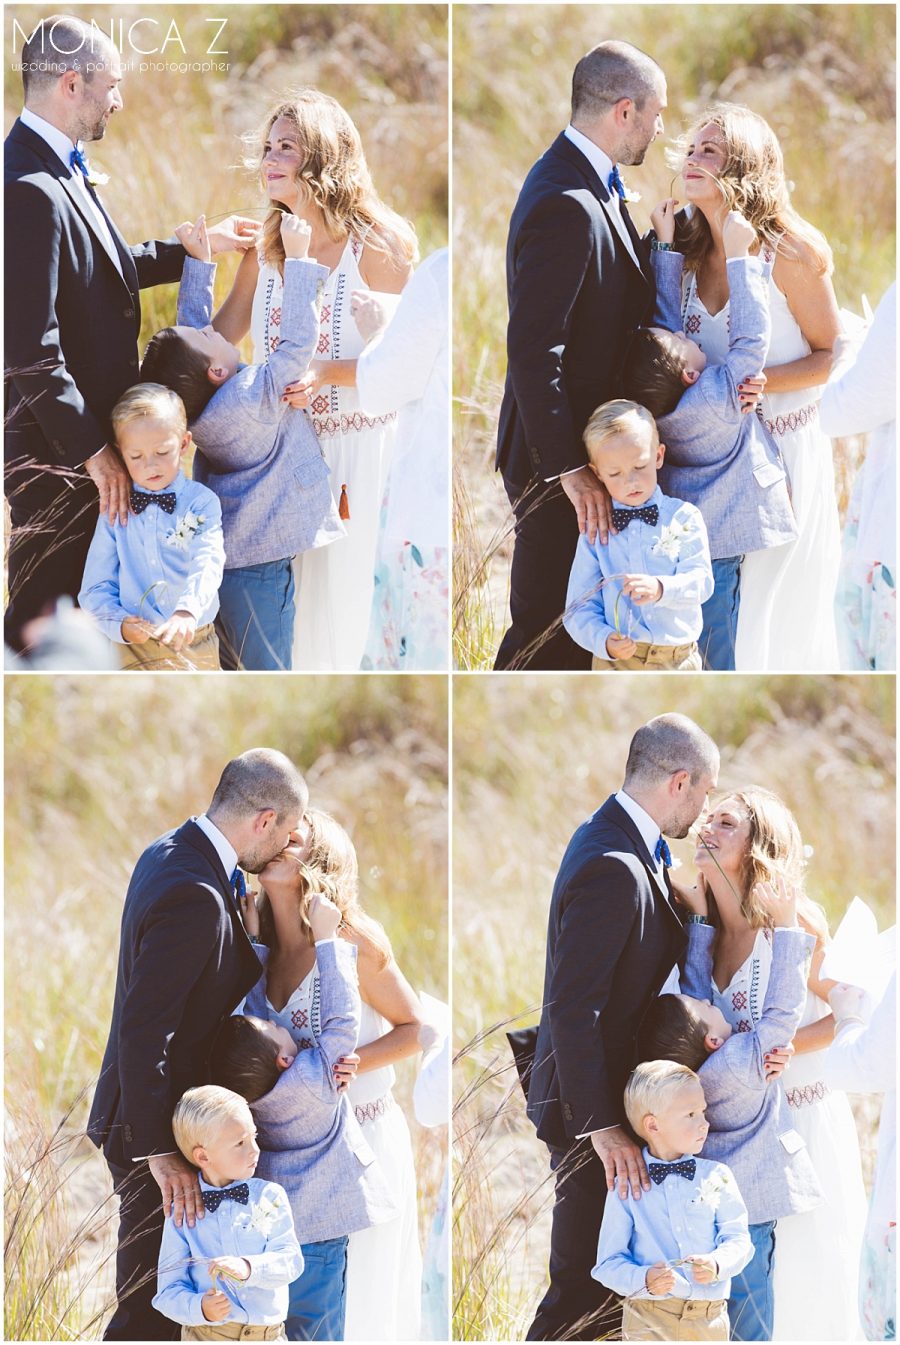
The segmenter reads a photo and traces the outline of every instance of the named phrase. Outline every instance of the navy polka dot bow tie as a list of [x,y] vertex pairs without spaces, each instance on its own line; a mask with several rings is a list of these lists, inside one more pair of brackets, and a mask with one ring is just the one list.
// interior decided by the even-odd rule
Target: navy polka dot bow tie
[[132,490],[130,496],[131,507],[134,513],[139,516],[151,504],[155,504],[169,515],[174,515],[177,497],[175,493],[149,494]]
[[202,1190],[201,1194],[204,1206],[208,1212],[215,1213],[223,1200],[232,1200],[243,1205],[249,1204],[249,1187],[247,1183],[242,1183],[232,1187],[212,1191]]
[[86,179],[89,173],[88,164],[86,159],[82,151],[76,147],[70,152],[70,167],[78,169]]
[[661,859],[666,868],[671,867],[672,863],[672,858],[670,850],[662,834],[658,841],[655,849],[654,856],[657,862]]
[[696,1172],[696,1161],[692,1158],[669,1163],[649,1163],[648,1169],[651,1180],[659,1186],[669,1174],[675,1173],[689,1180],[693,1180]]
[[622,180],[619,174],[617,165],[614,165],[607,181],[607,185],[610,192],[615,191],[623,201],[626,196],[626,191]]
[[659,513],[658,506],[654,504],[635,508],[627,508],[617,509],[613,506],[612,515],[613,525],[617,531],[623,531],[633,520],[640,520],[652,526],[657,525]]

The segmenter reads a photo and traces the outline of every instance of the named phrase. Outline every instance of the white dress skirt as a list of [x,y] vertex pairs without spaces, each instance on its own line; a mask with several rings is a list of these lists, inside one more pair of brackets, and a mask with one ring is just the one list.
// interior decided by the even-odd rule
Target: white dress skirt
[[[357,671],[365,652],[374,588],[375,559],[381,509],[394,439],[396,411],[377,416],[362,415],[356,389],[324,384],[307,409],[330,471],[335,502],[340,505],[343,493],[346,535],[328,546],[295,557],[296,611],[292,665],[294,671]],[[364,245],[352,236],[324,286],[320,311],[320,333],[314,360],[355,360],[365,344],[349,308],[353,290],[366,287],[358,267]],[[252,308],[251,329],[255,362],[265,362],[279,338],[284,280],[276,267],[262,263]],[[400,298],[396,295],[377,296],[391,314]]]
[[[794,1056],[777,1086],[781,1086],[787,1098],[792,1126],[804,1141],[825,1196],[825,1203],[806,1213],[791,1215],[776,1222],[773,1280],[774,1306],[773,1341],[852,1341],[862,1339],[858,1307],[859,1266],[867,1209],[855,1121],[846,1094],[829,1088],[823,1080],[824,1049]],[[722,992],[713,984],[713,1000],[736,1031],[750,1031],[761,1016],[771,964],[771,937],[767,930],[758,931],[752,953]],[[823,1001],[809,991],[801,1026],[818,1021],[830,1011]]]
[[[838,671],[839,661],[834,602],[840,558],[840,528],[835,489],[832,443],[819,427],[818,408],[821,387],[765,395],[761,402],[762,418],[779,445],[789,477],[791,499],[799,534],[797,540],[779,547],[747,553],[741,566],[740,598],[735,657],[736,671]],[[697,293],[696,278],[692,273],[687,284],[684,308],[684,333],[700,344],[710,363],[724,363],[728,348],[729,304],[711,316]],[[767,366],[786,364],[810,354],[810,349],[780,289],[770,274],[769,299],[772,330]]]

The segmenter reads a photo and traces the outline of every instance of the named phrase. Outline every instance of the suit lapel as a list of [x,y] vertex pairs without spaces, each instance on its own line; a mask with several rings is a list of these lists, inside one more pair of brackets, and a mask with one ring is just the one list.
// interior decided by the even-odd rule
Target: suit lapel
[[631,848],[644,865],[654,887],[670,910],[669,893],[665,879],[661,877],[654,857],[650,853],[635,823],[618,803],[612,795],[601,808],[602,815],[619,829],[625,833],[631,843]]
[[[562,132],[551,147],[551,151],[564,159],[581,173],[588,187],[601,206],[620,247],[630,263],[638,269],[643,279],[650,284],[650,278],[637,259],[641,256],[638,235],[624,208],[617,212],[612,202],[608,186],[603,182],[588,159]],[[623,236],[623,229],[627,234],[634,248],[634,256]]]
[[[115,264],[95,219],[71,176],[61,176],[59,180],[68,198],[90,230],[104,256],[110,261],[122,281],[128,286],[125,276]],[[95,197],[95,202],[103,214],[109,228],[112,239],[124,271],[125,265],[116,236],[118,231],[112,226],[108,216]],[[137,278],[132,258],[130,260],[130,269],[134,271],[135,289]]]

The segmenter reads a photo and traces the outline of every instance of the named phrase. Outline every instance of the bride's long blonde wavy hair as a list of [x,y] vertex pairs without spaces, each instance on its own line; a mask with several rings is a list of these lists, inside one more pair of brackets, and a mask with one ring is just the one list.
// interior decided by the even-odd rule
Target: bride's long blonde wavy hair
[[[782,151],[776,136],[764,118],[741,105],[722,102],[708,107],[665,153],[671,168],[680,170],[701,129],[711,123],[721,130],[726,152],[726,159],[721,175],[713,180],[720,189],[726,209],[739,211],[754,228],[761,243],[792,260],[810,259],[818,274],[827,275],[834,269],[831,249],[822,233],[798,214],[791,204],[789,187],[785,177]],[[685,268],[696,272],[713,244],[709,224],[700,210],[693,208],[679,235],[679,245],[685,253]]]
[[[301,190],[321,211],[329,238],[337,243],[349,234],[372,249],[388,255],[400,269],[418,260],[417,240],[411,224],[383,203],[374,187],[358,131],[348,114],[335,99],[311,87],[290,93],[268,113],[254,146],[255,154],[247,163],[261,176],[264,148],[275,122],[283,116],[294,125],[305,159],[295,178]],[[260,260],[276,266],[283,273],[285,255],[280,230],[284,211],[274,206],[264,221],[258,248]]]
[[[331,815],[321,810],[308,809],[306,815],[310,830],[310,848],[305,861],[297,860],[297,876],[298,920],[305,935],[312,944],[313,938],[307,914],[310,898],[318,892],[338,906],[342,916],[339,932],[344,936],[352,934],[369,945],[377,955],[381,967],[387,966],[392,956],[391,944],[382,926],[361,909],[358,893],[358,864],[355,848],[349,835]],[[261,938],[274,951],[279,943],[268,897],[262,891],[258,899]]]
[[[805,890],[806,861],[801,834],[792,813],[776,794],[761,787],[752,787],[745,790],[730,792],[725,796],[740,803],[749,815],[750,835],[741,875],[741,911],[751,928],[757,929],[771,926],[771,921],[755,894],[756,885],[763,882],[774,884],[779,876],[798,889],[797,912],[799,923],[823,945],[828,939],[827,918],[823,908],[809,897]],[[718,929],[720,921],[713,893],[708,889],[710,920]]]

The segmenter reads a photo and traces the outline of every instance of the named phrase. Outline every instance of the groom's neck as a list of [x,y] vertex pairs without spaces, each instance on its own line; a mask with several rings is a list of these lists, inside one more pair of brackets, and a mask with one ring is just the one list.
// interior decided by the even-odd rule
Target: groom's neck
[[571,125],[605,153],[615,165],[617,161],[619,148],[616,142],[614,133],[601,122],[586,123],[580,120],[572,119]]

